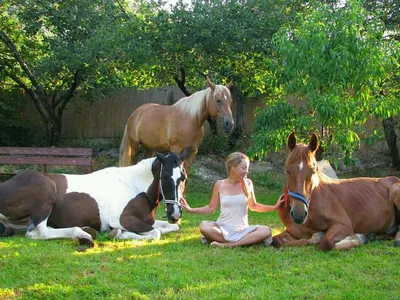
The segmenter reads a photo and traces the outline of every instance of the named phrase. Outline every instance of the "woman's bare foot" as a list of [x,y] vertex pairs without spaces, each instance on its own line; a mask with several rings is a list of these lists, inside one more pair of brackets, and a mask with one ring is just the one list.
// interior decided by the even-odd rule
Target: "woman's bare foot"
[[221,243],[216,241],[214,241],[210,243],[210,247],[229,247],[229,245],[225,243]]

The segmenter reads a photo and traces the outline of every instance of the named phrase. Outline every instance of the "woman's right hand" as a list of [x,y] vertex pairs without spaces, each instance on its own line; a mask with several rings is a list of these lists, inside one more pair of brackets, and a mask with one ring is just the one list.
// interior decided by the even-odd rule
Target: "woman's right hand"
[[187,202],[183,197],[180,198],[180,203],[181,205],[187,212],[191,212],[192,210],[192,209]]

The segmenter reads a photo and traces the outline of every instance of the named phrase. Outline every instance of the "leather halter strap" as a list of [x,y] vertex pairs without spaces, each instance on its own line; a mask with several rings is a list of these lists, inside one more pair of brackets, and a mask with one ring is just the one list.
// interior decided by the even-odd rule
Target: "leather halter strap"
[[181,206],[180,202],[178,200],[174,199],[166,199],[165,195],[163,191],[162,184],[161,180],[162,174],[163,165],[161,163],[160,176],[158,188],[159,191],[157,197],[157,205],[158,205],[160,201],[159,200],[159,195],[161,194],[163,200],[165,204],[178,204],[176,205]]
[[295,192],[291,192],[287,186],[286,182],[284,186],[285,203],[285,207],[289,206],[288,205],[288,198],[289,196],[294,198],[294,199],[298,200],[304,204],[305,204],[308,209],[310,203],[309,202],[305,197],[305,196],[299,193]]

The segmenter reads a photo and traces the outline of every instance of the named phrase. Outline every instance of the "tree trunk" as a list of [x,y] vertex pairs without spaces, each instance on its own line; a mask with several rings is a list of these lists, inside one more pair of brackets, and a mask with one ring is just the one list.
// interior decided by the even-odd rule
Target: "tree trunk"
[[46,130],[47,146],[54,146],[60,141],[62,125],[61,124],[61,117],[55,120],[51,119],[46,120],[48,121],[43,121],[45,122]]
[[241,91],[236,85],[232,86],[231,91],[233,97],[236,103],[236,115],[235,126],[229,137],[229,138],[228,142],[231,149],[236,145],[238,139],[242,137],[243,132],[244,128],[244,107],[245,97]]
[[386,140],[388,145],[392,161],[392,167],[396,170],[400,170],[400,163],[399,152],[397,146],[397,136],[395,132],[395,121],[392,116],[391,118],[384,119],[382,122]]

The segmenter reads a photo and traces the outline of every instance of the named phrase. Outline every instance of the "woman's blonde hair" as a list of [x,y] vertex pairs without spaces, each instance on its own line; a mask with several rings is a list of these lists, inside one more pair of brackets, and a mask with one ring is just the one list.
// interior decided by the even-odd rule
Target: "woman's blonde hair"
[[[228,177],[231,169],[237,166],[245,160],[249,161],[249,157],[246,155],[240,152],[232,152],[227,158],[225,163]],[[248,185],[247,184],[246,180],[244,180],[243,183],[243,191],[247,199],[250,198],[250,194]]]

